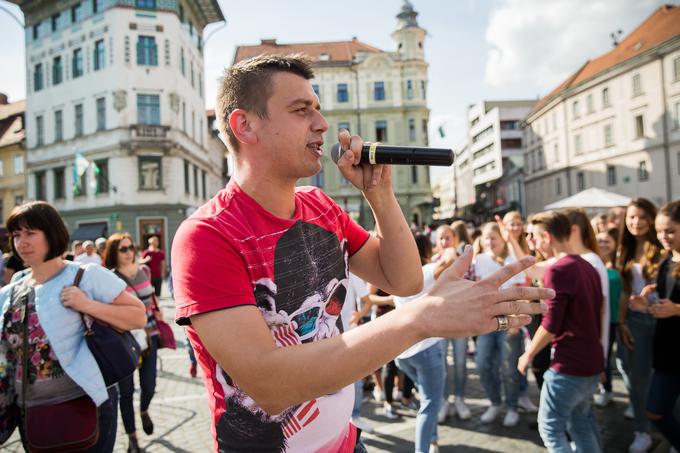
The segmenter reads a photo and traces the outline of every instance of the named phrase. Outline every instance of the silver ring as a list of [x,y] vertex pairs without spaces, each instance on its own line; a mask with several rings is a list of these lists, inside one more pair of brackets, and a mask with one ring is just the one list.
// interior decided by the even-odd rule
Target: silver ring
[[501,316],[496,316],[497,324],[498,322],[498,327],[496,331],[507,331],[509,326],[509,322],[508,317],[504,315],[499,315]]

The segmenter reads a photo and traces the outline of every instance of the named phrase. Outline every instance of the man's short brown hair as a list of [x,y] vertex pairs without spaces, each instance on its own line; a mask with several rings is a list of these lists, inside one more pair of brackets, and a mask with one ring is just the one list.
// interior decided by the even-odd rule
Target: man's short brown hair
[[227,138],[231,149],[236,152],[239,148],[238,141],[229,127],[229,115],[236,109],[242,109],[256,114],[265,120],[268,116],[267,103],[272,93],[271,76],[277,72],[289,72],[300,76],[308,80],[313,78],[312,59],[303,53],[285,55],[267,55],[263,54],[237,63],[231,67],[226,69],[220,83],[217,96],[216,113],[220,130]]
[[531,225],[540,225],[544,227],[546,231],[558,241],[563,242],[569,239],[571,231],[571,225],[568,217],[563,213],[555,211],[545,211],[547,212],[538,213],[531,217]]

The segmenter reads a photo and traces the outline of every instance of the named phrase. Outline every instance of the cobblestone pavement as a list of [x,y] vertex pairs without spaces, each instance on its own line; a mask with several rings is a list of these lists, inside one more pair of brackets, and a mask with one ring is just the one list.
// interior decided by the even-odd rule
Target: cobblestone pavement
[[[189,376],[185,337],[182,329],[172,323],[178,343],[178,350],[160,350],[157,391],[150,408],[150,413],[155,425],[154,435],[148,436],[141,430],[141,422],[137,413],[137,433],[141,446],[148,452],[210,452],[212,447],[209,424],[209,415],[204,386],[201,377],[193,379]],[[503,428],[501,416],[495,423],[488,425],[480,424],[479,417],[490,403],[484,397],[472,359],[468,363],[469,374],[466,401],[473,414],[472,420],[463,421],[451,416],[439,429],[440,449],[442,453],[522,452],[522,453],[545,452],[538,433],[529,426],[536,415],[521,413],[521,423],[515,428]],[[401,418],[393,422],[383,417],[380,404],[371,399],[362,406],[362,415],[375,429],[375,433],[362,435],[370,452],[412,452],[415,426],[415,412],[396,406]],[[608,408],[596,410],[603,436],[606,453],[625,452],[632,438],[632,423],[621,416],[628,401],[621,381],[619,377],[615,382],[615,400]],[[120,418],[115,453],[125,453],[127,448],[127,440]],[[22,451],[17,432],[0,450],[14,453]],[[161,303],[166,319],[171,319],[175,309],[172,300],[164,298]],[[656,433],[654,437],[654,453],[668,453],[668,447]],[[530,384],[530,394],[533,401],[538,403],[538,391],[533,380]],[[138,392],[135,397],[135,407],[138,408]]]

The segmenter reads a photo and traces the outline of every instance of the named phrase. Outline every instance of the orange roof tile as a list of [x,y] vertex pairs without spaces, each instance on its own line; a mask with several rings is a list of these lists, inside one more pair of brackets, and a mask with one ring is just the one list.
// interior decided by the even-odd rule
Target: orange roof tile
[[660,45],[680,35],[680,7],[669,5],[664,5],[656,10],[612,50],[592,60],[588,60],[584,65],[564,82],[539,101],[532,110],[530,114],[534,113],[550,102],[553,98],[566,89],[579,84],[595,77],[613,67]]
[[[304,53],[310,56],[317,62],[331,62],[335,63],[352,61],[359,52],[375,53],[382,52],[381,50],[359,41],[355,37],[350,41],[282,44],[277,43],[275,39],[263,39],[259,45],[248,45],[238,46],[234,58],[234,64],[240,61],[262,54],[267,54],[282,55],[294,53]],[[321,54],[329,55],[327,60],[321,60]]]

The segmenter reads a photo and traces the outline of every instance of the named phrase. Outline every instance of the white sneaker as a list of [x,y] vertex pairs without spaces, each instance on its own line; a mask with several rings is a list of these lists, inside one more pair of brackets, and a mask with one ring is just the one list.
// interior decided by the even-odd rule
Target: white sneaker
[[378,402],[383,402],[385,399],[383,392],[378,388],[376,386],[373,390],[373,395],[374,399]]
[[528,396],[529,395],[523,395],[519,397],[518,402],[518,407],[529,413],[537,413],[538,411],[538,407],[532,402]]
[[454,403],[454,407],[456,412],[457,412],[458,416],[461,420],[467,420],[471,418],[471,413],[469,409],[466,405],[462,398],[457,398]]
[[395,420],[399,418],[399,417],[392,407],[392,405],[386,404],[384,407],[384,416],[389,419],[391,420]]
[[645,432],[635,432],[635,437],[633,441],[630,445],[628,449],[629,453],[645,453],[651,448],[652,444],[652,440],[649,434]]
[[504,418],[503,422],[503,426],[508,427],[512,427],[516,426],[519,422],[519,415],[517,411],[515,410],[509,409],[511,410],[508,410]]
[[483,423],[491,423],[496,419],[500,412],[500,406],[492,405],[481,415],[480,420]]
[[439,453],[439,448],[437,444],[430,444],[429,451],[429,453]]
[[634,419],[634,411],[632,405],[629,404],[625,410],[623,414],[625,419]]
[[362,431],[367,433],[371,433],[375,430],[374,429],[369,423],[360,417],[356,417],[351,419],[351,420],[355,427],[356,427]]
[[604,407],[608,405],[609,405],[613,398],[613,393],[609,391],[605,391],[603,390],[598,393],[599,394],[594,395],[593,401],[596,406],[600,407]]
[[444,423],[449,414],[449,410],[450,406],[449,402],[445,399],[442,403],[438,413],[438,423]]

